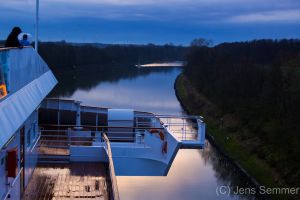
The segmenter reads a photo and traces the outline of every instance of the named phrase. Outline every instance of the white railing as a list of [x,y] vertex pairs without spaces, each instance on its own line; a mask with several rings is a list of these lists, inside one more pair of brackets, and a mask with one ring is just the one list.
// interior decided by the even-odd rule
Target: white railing
[[138,114],[136,117],[136,122],[137,126],[145,127],[150,126],[160,126],[162,125],[168,128],[168,130],[172,132],[176,137],[182,141],[198,141],[203,138],[201,137],[204,135],[202,127],[200,123],[197,122],[201,121],[203,124],[203,117],[199,116],[187,115],[164,115]]
[[106,150],[108,155],[109,163],[110,178],[112,187],[112,191],[113,199],[116,200],[120,200],[118,188],[117,181],[115,174],[114,166],[112,157],[112,153],[111,149],[110,142],[106,134],[104,132],[103,134],[103,138],[105,142],[106,146]]
[[[102,136],[103,132],[101,131],[82,131],[78,130],[74,131],[71,131],[67,129],[68,130],[41,130],[41,135],[39,141],[39,146],[46,146],[48,142],[52,144],[47,146],[51,146],[56,146],[53,144],[58,143],[62,145],[56,147],[68,147],[71,145],[76,145],[91,146],[93,141],[94,142],[103,142]],[[135,142],[141,143],[145,141],[138,137],[142,136],[141,131],[134,132],[132,131],[119,131],[121,132],[115,131],[105,131],[105,132],[108,136],[110,140],[114,141]],[[132,135],[130,136],[124,136],[126,135]],[[119,136],[114,136],[114,135],[118,135]]]
[[[135,129],[135,132],[131,131],[119,131],[121,132],[116,131],[112,132],[113,131],[103,131],[105,130],[100,131],[82,130],[84,131],[78,130],[70,130],[70,128],[61,130],[55,129],[57,130],[51,130],[42,128],[40,131],[41,132],[38,144],[39,150],[39,156],[48,155],[69,155],[69,151],[71,146],[104,146],[103,133],[105,132],[110,141],[114,142],[132,144],[132,147],[138,146],[145,145],[144,136],[145,138],[145,130],[151,130],[149,129]],[[103,129],[103,127],[94,127],[94,129]],[[63,125],[58,127],[64,127]],[[162,130],[163,128],[157,130]]]

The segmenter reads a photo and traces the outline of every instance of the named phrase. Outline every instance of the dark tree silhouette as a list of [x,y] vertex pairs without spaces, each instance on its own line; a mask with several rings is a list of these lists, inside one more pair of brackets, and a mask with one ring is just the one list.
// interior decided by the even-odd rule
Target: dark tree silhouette
[[192,46],[187,56],[187,63],[184,73],[198,91],[206,95],[209,99],[220,107],[224,113],[234,113],[242,122],[244,127],[253,131],[254,134],[261,139],[261,145],[254,150],[258,155],[283,175],[289,184],[298,183],[299,186],[300,174],[299,170],[300,166],[299,154],[300,150],[300,51],[300,40],[255,40],[250,42],[246,42],[224,43],[210,48],[205,45]]

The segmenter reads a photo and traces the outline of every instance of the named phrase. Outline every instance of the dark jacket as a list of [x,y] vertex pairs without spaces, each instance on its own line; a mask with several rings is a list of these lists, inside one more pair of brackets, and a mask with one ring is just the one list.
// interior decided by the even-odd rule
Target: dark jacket
[[22,46],[19,41],[18,39],[18,35],[22,32],[20,28],[18,27],[14,27],[11,32],[8,36],[5,43],[5,47],[20,47]]

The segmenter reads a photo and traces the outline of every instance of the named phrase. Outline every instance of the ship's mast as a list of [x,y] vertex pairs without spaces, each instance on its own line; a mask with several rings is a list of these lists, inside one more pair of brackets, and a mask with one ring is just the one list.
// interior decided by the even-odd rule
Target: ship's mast
[[39,22],[38,24],[39,20],[39,0],[36,0],[36,17],[35,32],[35,48],[37,52],[38,50],[38,26]]

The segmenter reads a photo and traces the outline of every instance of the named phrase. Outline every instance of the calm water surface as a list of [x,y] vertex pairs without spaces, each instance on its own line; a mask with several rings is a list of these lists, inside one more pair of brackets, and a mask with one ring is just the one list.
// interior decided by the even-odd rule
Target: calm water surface
[[[122,200],[187,200],[244,199],[256,199],[252,196],[240,195],[216,195],[216,189],[221,186],[240,187],[250,187],[247,180],[218,152],[208,143],[207,149],[201,150],[197,150],[187,149],[179,151],[173,163],[167,176],[147,177],[141,177],[117,176],[120,195]],[[173,85],[177,76],[182,70],[178,68],[170,68],[168,69],[155,69],[151,70],[145,69],[137,69],[132,75],[120,75],[119,77],[108,80],[103,79],[95,73],[91,75],[78,74],[73,76],[72,89],[68,90],[68,83],[64,83],[56,91],[57,96],[70,99],[81,100],[83,104],[102,107],[125,108],[132,108],[136,110],[148,111],[156,113],[173,114],[182,114],[183,111],[175,95]],[[87,76],[83,81],[81,76]]]

